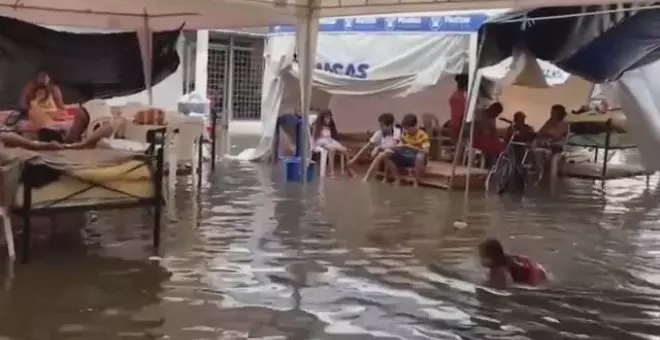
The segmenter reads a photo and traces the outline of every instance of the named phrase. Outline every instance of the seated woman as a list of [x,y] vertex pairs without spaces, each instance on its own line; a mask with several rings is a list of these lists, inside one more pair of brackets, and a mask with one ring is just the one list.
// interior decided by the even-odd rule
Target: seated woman
[[[349,164],[353,164],[361,154],[365,152],[369,147],[373,147],[371,154],[373,160],[364,176],[363,181],[368,181],[372,173],[381,166],[388,155],[392,153],[392,148],[398,144],[401,138],[401,128],[396,126],[395,125],[395,119],[392,113],[383,113],[378,118],[380,129],[373,134],[366,145],[350,160]],[[387,174],[384,174],[383,180],[387,181]]]
[[58,86],[52,83],[47,73],[43,72],[39,72],[34,80],[28,83],[23,90],[21,97],[21,105],[27,109],[28,118],[35,129],[48,128],[58,129],[56,128],[62,124],[60,123],[66,116],[66,109],[63,102],[62,94]]
[[503,107],[501,103],[495,102],[479,113],[475,118],[475,128],[474,133],[473,146],[481,151],[486,159],[486,164],[493,164],[499,155],[503,152],[507,145],[501,141],[498,135],[496,124],[497,119],[503,111]]
[[561,105],[553,105],[550,113],[550,117],[539,131],[536,137],[536,141],[537,146],[553,149],[560,147],[562,147],[569,130],[569,125],[565,120],[567,113],[565,107]]
[[[348,155],[347,150],[341,143],[337,141],[338,137],[338,133],[332,115],[332,113],[328,108],[320,111],[314,123],[314,126],[312,131],[313,143],[313,150],[325,149],[328,153],[329,166],[328,177],[334,178],[335,176],[334,162],[337,152],[348,159]],[[349,166],[347,170],[349,175],[352,175],[352,171]]]
[[561,105],[553,105],[551,109],[550,117],[538,132],[534,142],[535,148],[535,162],[540,166],[546,167],[551,156],[562,152],[566,138],[569,132],[569,125],[565,120],[567,113],[565,107]]

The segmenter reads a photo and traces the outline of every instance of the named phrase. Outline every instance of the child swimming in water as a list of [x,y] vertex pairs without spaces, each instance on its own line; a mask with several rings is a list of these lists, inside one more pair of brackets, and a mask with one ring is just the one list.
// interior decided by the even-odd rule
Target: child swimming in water
[[496,288],[505,288],[511,283],[535,286],[545,283],[548,279],[547,273],[539,263],[533,261],[526,257],[518,255],[513,255],[505,253],[501,244],[497,239],[488,239],[479,244],[479,255],[483,266],[489,269],[489,283]]

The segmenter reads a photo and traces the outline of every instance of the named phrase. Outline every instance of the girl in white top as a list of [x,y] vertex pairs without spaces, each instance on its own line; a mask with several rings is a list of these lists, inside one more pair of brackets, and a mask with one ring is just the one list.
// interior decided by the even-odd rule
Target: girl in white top
[[[395,125],[395,120],[393,114],[389,113],[383,113],[378,118],[380,129],[373,134],[366,145],[354,156],[349,163],[350,164],[354,163],[360,155],[370,147],[373,147],[370,155],[373,160],[364,176],[363,181],[368,181],[372,173],[382,165],[385,158],[392,152],[392,148],[399,144],[402,132],[401,128]],[[387,174],[384,174],[383,181],[387,181]]]
[[[347,159],[348,159],[347,149],[339,142],[337,141],[338,133],[332,115],[332,113],[328,108],[320,111],[314,123],[314,126],[312,131],[313,143],[313,150],[318,151],[324,149],[328,151],[328,159],[329,163],[328,172],[328,177],[334,178],[335,176],[334,162],[336,153],[340,154]],[[353,174],[349,166],[347,170],[349,175]]]

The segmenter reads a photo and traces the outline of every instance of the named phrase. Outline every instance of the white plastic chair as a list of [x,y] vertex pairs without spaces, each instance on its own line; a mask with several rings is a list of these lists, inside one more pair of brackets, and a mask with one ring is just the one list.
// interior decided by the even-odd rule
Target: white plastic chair
[[86,135],[88,135],[94,131],[107,124],[114,124],[113,133],[110,137],[111,139],[115,137],[117,126],[115,123],[115,117],[112,113],[112,109],[104,100],[94,99],[83,104],[82,107],[86,110],[89,115],[89,123],[85,132]]
[[[330,153],[324,148],[315,148],[314,150],[315,152],[319,152],[319,175],[321,178],[326,176],[327,165],[329,160],[328,154]],[[345,172],[345,162],[346,162],[345,158],[342,154],[340,157],[340,170],[343,175]]]
[[[486,160],[484,155],[482,151],[473,147],[473,148],[470,149],[472,153],[472,157],[471,158],[472,160],[477,162],[478,166],[478,168],[483,169],[487,168],[486,167]],[[463,165],[466,166],[469,164],[470,156],[467,150],[468,149],[466,149],[463,155]]]

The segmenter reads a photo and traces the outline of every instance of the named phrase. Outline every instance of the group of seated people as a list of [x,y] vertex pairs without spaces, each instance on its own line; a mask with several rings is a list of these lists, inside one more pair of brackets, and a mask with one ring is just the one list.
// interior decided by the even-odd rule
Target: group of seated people
[[[400,169],[411,169],[413,174],[413,186],[418,186],[423,175],[429,158],[430,140],[428,133],[418,126],[418,120],[416,114],[405,114],[400,124],[396,124],[394,114],[384,113],[378,117],[379,128],[370,138],[367,144],[358,151],[353,157],[349,156],[347,148],[338,141],[338,132],[330,109],[320,111],[312,129],[313,149],[317,151],[324,149],[328,151],[330,164],[327,176],[335,178],[334,159],[336,154],[348,159],[348,174],[353,175],[351,167],[361,155],[371,149],[370,157],[372,161],[363,179],[367,182],[376,170],[384,169],[383,182],[393,177],[395,185],[401,182]],[[569,129],[568,124],[565,120],[567,113],[562,105],[553,105],[549,118],[539,131],[535,131],[526,121],[526,114],[517,111],[503,137],[498,131],[496,123],[503,111],[503,106],[497,101],[476,114],[473,147],[480,150],[486,158],[488,164],[492,165],[497,158],[505,149],[510,141],[532,145],[536,148],[556,152],[560,151]],[[453,129],[456,139],[460,129]]]
[[[100,140],[110,136],[114,130],[113,126],[105,125],[87,135],[84,134],[90,121],[89,115],[83,110],[78,108],[68,109],[64,104],[61,91],[57,85],[53,83],[47,72],[38,72],[35,78],[26,85],[22,91],[20,103],[22,108],[15,112],[14,116],[10,115],[6,120],[13,120],[12,125],[7,121],[3,122],[3,128],[0,132],[0,142],[9,147],[16,147],[33,150],[50,150],[73,149],[94,148]],[[26,120],[29,127],[28,132],[11,127],[21,120]]]
[[475,128],[473,142],[473,147],[481,151],[486,159],[488,164],[492,164],[505,149],[510,142],[514,142],[531,145],[536,150],[547,150],[553,152],[560,152],[562,146],[569,131],[569,126],[565,119],[567,115],[565,107],[561,105],[553,105],[548,119],[538,131],[526,123],[526,116],[524,112],[519,111],[514,114],[513,119],[503,136],[499,135],[496,125],[497,120],[503,111],[503,106],[497,102],[492,104],[477,114],[475,118]]
[[[417,125],[417,116],[413,114],[408,114],[403,117],[400,125],[396,124],[394,115],[390,113],[385,113],[378,116],[379,130],[372,135],[367,144],[355,155],[348,162],[349,175],[352,175],[351,167],[362,154],[371,148],[372,163],[364,177],[364,181],[368,180],[375,171],[383,166],[385,171],[383,181],[387,181],[388,175],[393,177],[395,185],[401,182],[399,169],[405,168],[412,169],[414,174],[413,185],[418,187],[420,179],[424,172],[428,159],[428,154],[430,147],[430,141],[427,133]],[[334,157],[337,153],[349,159],[348,151],[338,140],[338,133],[330,110],[326,109],[320,111],[312,130],[313,146],[315,150],[324,149],[328,151],[331,164],[328,173],[329,177],[335,177],[333,162]]]
[[[475,118],[475,125],[473,147],[481,151],[487,160],[487,164],[493,164],[497,158],[506,148],[511,140],[521,143],[532,143],[539,149],[547,149],[556,152],[563,142],[569,131],[569,127],[565,119],[568,113],[563,105],[552,106],[549,118],[539,131],[535,131],[531,126],[526,123],[526,114],[519,111],[514,114],[513,121],[503,137],[498,133],[497,122],[504,109],[501,103],[495,102],[483,109],[477,111]],[[450,114],[450,119],[447,125],[449,136],[455,144],[459,138],[467,106],[468,75],[464,74],[455,75],[456,88],[449,100]]]

